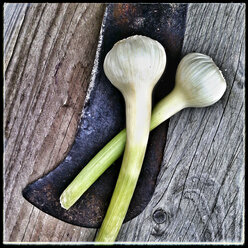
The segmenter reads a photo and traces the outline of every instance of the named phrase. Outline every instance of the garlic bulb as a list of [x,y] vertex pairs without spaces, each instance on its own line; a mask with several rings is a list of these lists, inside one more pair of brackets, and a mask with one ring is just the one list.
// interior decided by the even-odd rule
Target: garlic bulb
[[177,69],[176,76],[176,84],[180,89],[183,93],[187,103],[188,107],[203,107],[211,105],[217,101],[221,98],[226,89],[226,83],[221,71],[218,68],[211,58],[209,56],[199,53],[188,53],[181,61]]
[[116,238],[125,217],[135,189],[138,179],[145,154],[149,134],[151,114],[151,98],[153,88],[161,76],[165,68],[166,62],[166,55],[163,46],[158,42],[150,38],[139,35],[135,35],[116,43],[106,56],[104,63],[104,70],[106,75],[113,85],[117,87],[122,93],[125,99],[126,109],[126,131],[127,139],[122,163],[119,175],[113,195],[107,212],[95,241],[113,242]]
[[106,56],[104,62],[104,71],[106,75],[113,85],[119,89],[125,97],[131,91],[144,89],[148,91],[152,90],[164,71],[166,63],[166,56],[165,51],[162,45],[158,42],[148,37],[139,35],[135,35],[119,41],[115,44],[111,50]]

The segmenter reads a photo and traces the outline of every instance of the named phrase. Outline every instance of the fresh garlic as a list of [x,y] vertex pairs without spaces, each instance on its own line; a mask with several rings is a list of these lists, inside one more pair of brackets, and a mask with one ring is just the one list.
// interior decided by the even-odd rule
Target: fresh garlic
[[154,108],[152,113],[151,124],[151,130],[156,127],[179,111],[187,107],[204,107],[209,106],[213,104],[219,100],[223,95],[226,89],[226,82],[221,72],[214,62],[209,56],[199,53],[189,53],[181,60],[178,66],[176,73],[175,86],[171,93],[161,100]]
[[176,78],[176,83],[178,87],[182,90],[186,99],[187,105],[190,107],[205,107],[211,105],[217,101],[221,98],[226,89],[226,83],[221,71],[218,68],[211,58],[209,56],[199,53],[188,53],[181,61],[177,69]]
[[[182,109],[188,107],[202,107],[211,105],[218,101],[223,95],[226,89],[226,82],[221,72],[210,57],[206,55],[198,53],[190,53],[183,58],[179,64],[176,74],[176,83],[174,88],[170,94],[165,97],[158,103],[157,103],[152,112],[150,130],[152,130]],[[124,129],[118,134],[104,147],[94,157],[82,170],[78,175],[62,194],[66,196],[67,201],[62,203],[63,197],[61,197],[61,205],[66,207],[66,209],[70,208],[80,197],[101,175],[112,164],[121,156],[125,146],[126,138],[126,130]]]
[[116,238],[127,212],[140,172],[146,149],[149,133],[151,114],[151,104],[152,90],[164,71],[166,63],[166,56],[164,48],[159,42],[147,37],[139,35],[135,35],[123,40],[117,42],[107,55],[104,62],[104,70],[106,75],[113,85],[117,87],[122,93],[124,97],[126,106],[126,127],[127,139],[122,163],[119,175],[111,201],[105,217],[95,241],[113,242]]
[[137,93],[141,91],[147,91],[149,95],[150,93],[164,71],[166,63],[166,55],[163,46],[158,42],[148,37],[139,35],[135,35],[119,41],[115,44],[111,50],[106,56],[104,62],[104,71],[107,77],[113,85],[119,89],[125,97],[129,97],[130,94]]

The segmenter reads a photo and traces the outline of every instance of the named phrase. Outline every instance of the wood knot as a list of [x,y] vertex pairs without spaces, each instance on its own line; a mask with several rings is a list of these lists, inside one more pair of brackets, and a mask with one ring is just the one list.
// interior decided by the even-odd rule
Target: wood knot
[[161,224],[165,222],[167,220],[167,216],[166,212],[162,209],[157,209],[153,214],[153,219],[157,224]]

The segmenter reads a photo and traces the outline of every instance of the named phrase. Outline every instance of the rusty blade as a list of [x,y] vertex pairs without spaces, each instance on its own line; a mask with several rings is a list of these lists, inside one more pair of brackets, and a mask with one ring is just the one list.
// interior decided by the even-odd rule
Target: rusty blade
[[[111,4],[107,6],[103,20],[95,62],[92,75],[91,88],[88,93],[88,99],[82,111],[82,118],[79,124],[75,140],[70,150],[64,160],[52,171],[40,179],[28,185],[23,191],[23,196],[39,209],[63,221],[79,226],[96,228],[100,226],[108,206],[113,191],[120,167],[121,158],[112,165],[87,191],[78,201],[75,205],[68,210],[61,208],[59,201],[59,196],[80,171],[100,149],[120,131],[124,128],[125,120],[125,107],[122,95],[107,79],[103,71],[103,62],[106,54],[118,40],[137,34],[145,35],[159,41],[165,48],[167,55],[167,64],[166,71],[153,91],[153,103],[157,102],[171,91],[174,85],[174,78],[177,65],[179,61],[184,34],[187,6],[186,4]],[[155,189],[156,181],[162,159],[166,139],[167,123],[164,123],[151,132],[144,162],[134,195],[131,202],[125,221],[132,219],[141,213],[149,202]]]

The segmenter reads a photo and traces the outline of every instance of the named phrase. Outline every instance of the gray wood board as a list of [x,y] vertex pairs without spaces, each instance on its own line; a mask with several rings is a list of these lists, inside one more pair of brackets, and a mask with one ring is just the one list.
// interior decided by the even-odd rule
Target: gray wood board
[[[99,4],[5,4],[4,15],[5,39],[4,43],[5,87],[4,127],[5,131],[4,184],[4,242],[82,242],[93,241],[97,229],[80,228],[63,222],[43,213],[23,199],[21,192],[25,185],[51,170],[64,157],[74,138],[89,81],[94,59],[104,6]],[[227,90],[223,98],[217,103],[210,107],[199,109],[185,109],[170,119],[167,142],[164,152],[164,157],[153,198],[142,214],[123,225],[117,239],[121,242],[157,242],[161,243],[174,242],[219,242],[240,243],[244,241],[244,115],[245,65],[245,3],[220,4],[214,3],[191,3],[188,9],[186,29],[182,55],[195,51],[210,55],[222,71],[227,81]]]

